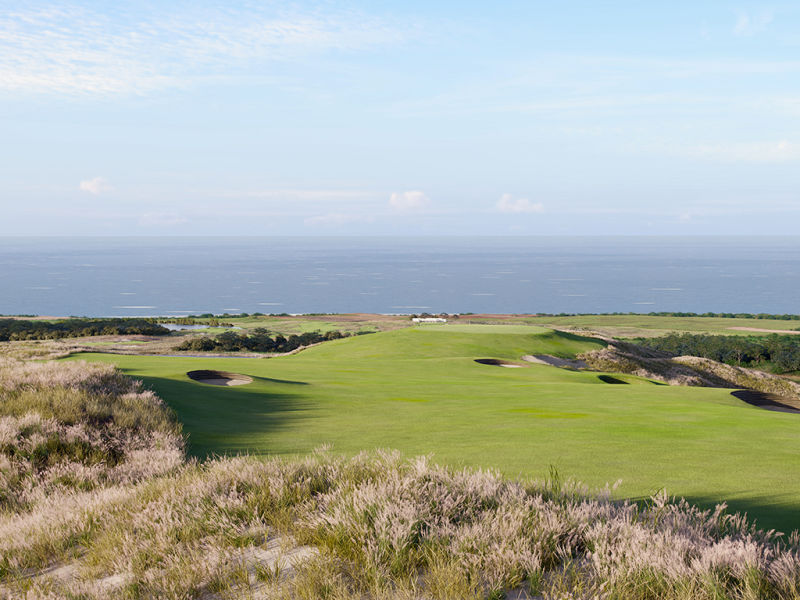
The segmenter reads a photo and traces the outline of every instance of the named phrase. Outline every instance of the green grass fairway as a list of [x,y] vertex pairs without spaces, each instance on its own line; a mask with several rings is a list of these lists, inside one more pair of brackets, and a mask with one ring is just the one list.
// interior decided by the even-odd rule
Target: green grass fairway
[[[631,376],[617,376],[629,385],[611,385],[600,380],[597,373],[570,371],[542,365],[513,369],[477,364],[475,358],[519,359],[522,354],[543,353],[567,356],[599,345],[597,341],[535,327],[446,325],[409,328],[328,342],[294,355],[269,359],[155,357],[85,354],[73,358],[117,363],[126,373],[146,381],[176,410],[189,436],[191,452],[198,456],[239,452],[285,455],[302,454],[328,442],[337,452],[352,453],[377,447],[396,448],[409,455],[427,454],[444,463],[497,468],[509,475],[542,477],[553,464],[562,474],[598,487],[622,479],[617,496],[640,497],[662,489],[706,505],[726,498],[734,508],[747,511],[764,526],[788,529],[800,528],[800,415],[769,412],[743,404],[724,390],[665,386]],[[243,373],[255,378],[252,384],[235,387],[215,387],[190,380],[184,373],[196,369],[213,369]]]

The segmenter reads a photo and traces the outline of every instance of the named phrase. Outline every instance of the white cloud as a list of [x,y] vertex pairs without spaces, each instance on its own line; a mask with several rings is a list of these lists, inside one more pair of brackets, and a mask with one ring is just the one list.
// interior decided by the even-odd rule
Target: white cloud
[[773,21],[773,15],[770,13],[762,13],[758,15],[752,15],[746,12],[740,12],[732,33],[736,35],[748,37],[753,36],[766,30],[767,26]]
[[53,8],[24,6],[0,13],[0,90],[57,94],[142,95],[157,89],[186,86],[199,81],[217,81],[253,75],[264,77],[263,63],[300,59],[307,55],[332,51],[349,51],[396,42],[405,38],[410,28],[402,30],[370,16],[342,9],[298,11],[270,9],[269,4],[250,3],[245,6],[201,7],[189,3],[183,8],[165,8],[155,3],[155,10],[99,9],[76,5]]
[[509,213],[540,213],[544,211],[544,205],[538,202],[534,203],[525,198],[519,198],[515,199],[512,195],[506,193],[501,196],[496,205],[496,207],[500,212]]
[[79,185],[80,190],[96,195],[113,190],[113,188],[105,178],[99,176],[92,179],[81,181]]
[[424,192],[417,190],[392,193],[389,200],[389,205],[394,209],[398,211],[405,212],[419,211],[427,207],[430,203],[430,199]]

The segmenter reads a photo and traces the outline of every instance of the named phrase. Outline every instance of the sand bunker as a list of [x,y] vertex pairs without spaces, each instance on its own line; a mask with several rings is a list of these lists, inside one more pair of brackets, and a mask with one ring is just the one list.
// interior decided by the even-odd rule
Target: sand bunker
[[731,395],[749,404],[768,410],[791,413],[800,414],[800,401],[790,398],[773,394],[751,390],[738,390],[731,393]]
[[475,359],[475,362],[486,365],[503,367],[508,368],[521,368],[524,366],[517,364],[513,363],[500,359],[485,358],[487,359]]
[[248,376],[240,374],[228,372],[212,370],[195,370],[187,373],[187,376],[193,380],[206,384],[222,386],[231,386],[242,385],[252,383],[253,379]]
[[565,359],[543,354],[541,355],[525,355],[520,358],[525,361],[538,364],[543,364],[556,367],[578,369],[584,369],[588,367],[587,363],[584,361],[576,359]]

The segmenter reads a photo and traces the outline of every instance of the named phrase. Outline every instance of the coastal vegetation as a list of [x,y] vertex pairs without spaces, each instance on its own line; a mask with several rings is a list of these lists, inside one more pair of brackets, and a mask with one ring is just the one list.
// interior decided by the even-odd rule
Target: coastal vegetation
[[800,371],[800,336],[788,335],[752,336],[734,336],[673,333],[666,336],[636,340],[638,344],[668,353],[673,356],[697,356],[729,364],[741,366],[767,368],[779,373]]
[[[800,471],[795,463],[798,415],[763,410],[711,385],[788,385],[781,393],[793,393],[792,381],[706,358],[675,357],[652,339],[640,345],[517,323],[477,325],[460,322],[422,325],[362,336],[327,328],[328,341],[295,354],[263,358],[180,357],[85,353],[55,362],[0,359],[0,598],[306,598],[381,600],[539,598],[795,600],[800,596],[800,519]],[[262,335],[276,341],[277,331],[250,327],[212,337],[232,340]],[[696,386],[664,385],[664,369],[687,369]],[[773,337],[725,336],[712,344],[773,343]],[[14,349],[73,342],[48,340],[4,343],[7,357]],[[316,318],[283,320],[299,340]],[[207,385],[206,373],[244,384]],[[596,370],[578,370],[582,358]]]
[[291,334],[287,337],[279,333],[273,335],[266,328],[257,328],[241,333],[229,331],[213,337],[208,336],[188,338],[174,348],[177,351],[212,351],[235,352],[241,351],[271,353],[288,353],[300,348],[326,341],[345,338],[350,336],[350,332],[330,331],[323,332],[316,331]]
[[170,334],[168,329],[146,319],[136,318],[104,318],[100,319],[76,318],[52,320],[30,320],[5,318],[0,320],[0,341],[61,339],[67,337],[82,337],[108,335],[142,335],[161,336]]
[[0,365],[2,464],[0,519],[0,596],[11,598],[149,599],[221,598],[411,600],[483,600],[505,598],[606,598],[683,600],[754,599],[796,600],[800,595],[800,538],[762,530],[722,505],[704,511],[660,491],[637,502],[613,499],[609,488],[590,490],[550,467],[531,479],[507,478],[495,471],[440,466],[426,458],[409,459],[396,452],[372,451],[345,456],[323,446],[301,458],[226,457],[197,461],[183,458],[179,425],[159,398],[109,365],[80,362],[35,363],[5,360]]
[[[202,318],[186,317],[166,318],[150,319],[151,322],[161,324],[191,325],[193,326],[204,325],[208,327],[233,327],[233,324],[222,320],[219,318],[212,315],[207,316]],[[240,315],[243,317],[248,315]]]

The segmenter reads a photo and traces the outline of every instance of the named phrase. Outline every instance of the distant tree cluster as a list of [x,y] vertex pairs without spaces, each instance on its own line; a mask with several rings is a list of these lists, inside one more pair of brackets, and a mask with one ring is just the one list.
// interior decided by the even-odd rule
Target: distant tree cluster
[[166,319],[162,318],[152,321],[159,323],[185,325],[206,325],[210,327],[231,327],[235,326],[231,323],[220,321],[220,319],[212,316],[213,317],[202,317],[204,321],[199,321],[194,317],[178,317]]
[[[459,319],[459,314],[454,314],[442,313],[436,314],[425,312],[418,314],[413,314],[408,318],[436,318],[455,319]],[[471,313],[464,313],[467,314],[473,314]]]
[[755,319],[784,320],[800,320],[800,315],[794,314],[745,313],[719,312],[707,312],[703,313],[687,312],[678,312],[667,311],[663,312],[651,312],[647,313],[625,312],[595,313],[536,313],[540,316],[555,316],[559,317],[576,316],[654,316],[679,317],[697,317]]
[[[326,341],[349,337],[353,335],[347,332],[331,331],[323,333],[317,331],[291,335],[287,337],[279,333],[273,334],[264,328],[256,328],[250,331],[241,333],[233,332],[225,332],[214,337],[205,336],[188,339],[173,349],[180,351],[216,351],[233,352],[240,351],[263,352],[286,353],[301,347]],[[360,335],[367,332],[360,332],[354,335]]]
[[149,335],[168,335],[171,331],[146,319],[134,318],[120,318],[88,319],[72,318],[57,321],[6,319],[0,319],[0,341],[58,339],[62,338],[107,335],[130,335],[134,334]]
[[690,355],[703,357],[730,364],[741,366],[771,366],[773,370],[780,373],[800,371],[800,336],[793,335],[747,336],[709,335],[683,333],[654,338],[638,339],[637,344],[666,352],[674,356]]

